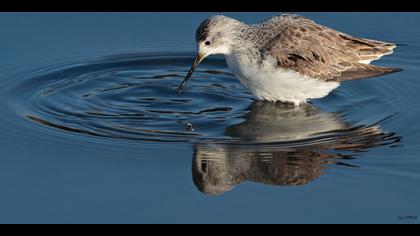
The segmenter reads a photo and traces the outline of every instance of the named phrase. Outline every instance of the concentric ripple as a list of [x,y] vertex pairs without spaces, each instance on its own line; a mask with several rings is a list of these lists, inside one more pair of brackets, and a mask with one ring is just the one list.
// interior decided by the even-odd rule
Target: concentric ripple
[[21,78],[10,91],[19,95],[13,103],[19,107],[19,115],[32,123],[58,131],[78,135],[116,140],[133,140],[169,142],[211,141],[217,143],[244,144],[242,143],[273,144],[286,148],[300,146],[332,147],[337,148],[350,147],[354,149],[392,143],[399,139],[392,133],[383,132],[377,124],[352,125],[347,122],[337,113],[320,111],[316,106],[309,104],[299,107],[291,107],[286,104],[257,101],[252,96],[227,69],[223,58],[208,58],[196,71],[184,91],[178,97],[176,90],[194,59],[194,53],[149,53],[145,54],[129,54],[105,57],[98,60],[74,62],[69,64],[40,68],[28,78]]
[[177,87],[185,75],[188,67],[194,59],[192,53],[150,53],[148,54],[132,54],[107,57],[97,61],[75,63],[50,70],[45,70],[38,76],[31,78],[27,78],[17,85],[12,91],[19,93],[21,115],[34,122],[54,128],[86,135],[119,139],[166,141],[184,141],[192,139],[221,138],[223,133],[222,129],[240,115],[242,105],[252,102],[252,97],[236,80],[228,71],[222,59],[208,59],[196,72],[184,92],[179,97],[176,92]]

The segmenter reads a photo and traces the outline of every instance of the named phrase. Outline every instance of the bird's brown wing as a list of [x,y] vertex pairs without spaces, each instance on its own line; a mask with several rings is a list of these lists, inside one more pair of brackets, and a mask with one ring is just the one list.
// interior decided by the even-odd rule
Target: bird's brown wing
[[327,81],[341,81],[366,78],[383,75],[401,70],[397,68],[389,68],[360,63],[363,61],[377,59],[383,55],[390,54],[395,46],[394,44],[365,39],[357,38],[351,36],[317,24],[313,21],[306,18],[294,15],[281,15],[276,22],[278,34],[264,45],[261,49],[262,55],[270,55],[275,58],[279,67],[296,71],[309,76]]

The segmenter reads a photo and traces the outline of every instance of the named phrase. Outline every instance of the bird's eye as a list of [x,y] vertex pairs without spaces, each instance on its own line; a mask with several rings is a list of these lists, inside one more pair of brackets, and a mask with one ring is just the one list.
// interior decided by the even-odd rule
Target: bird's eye
[[206,41],[205,44],[206,46],[207,44],[207,46],[211,44],[211,42],[210,41]]

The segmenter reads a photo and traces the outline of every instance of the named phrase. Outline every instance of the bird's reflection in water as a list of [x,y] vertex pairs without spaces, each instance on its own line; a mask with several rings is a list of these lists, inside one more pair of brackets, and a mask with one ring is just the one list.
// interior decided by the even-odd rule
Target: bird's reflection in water
[[292,107],[286,104],[258,101],[252,104],[244,122],[225,128],[226,135],[240,140],[229,143],[202,143],[194,145],[194,154],[192,166],[193,182],[201,192],[214,195],[223,193],[244,181],[251,181],[265,184],[289,186],[306,184],[321,175],[327,164],[338,164],[352,166],[347,164],[343,160],[352,158],[359,152],[375,146],[388,145],[399,141],[400,137],[390,132],[381,131],[378,123],[367,125],[353,126],[342,119],[339,114],[321,112],[315,106],[308,104],[298,107]]

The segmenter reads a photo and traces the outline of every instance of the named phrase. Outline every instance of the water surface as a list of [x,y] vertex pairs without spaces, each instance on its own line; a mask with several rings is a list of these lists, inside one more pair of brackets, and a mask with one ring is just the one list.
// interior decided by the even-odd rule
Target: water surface
[[[300,107],[292,107],[286,104],[257,101],[229,71],[223,57],[215,56],[209,58],[198,68],[184,91],[178,97],[176,90],[194,59],[194,28],[211,13],[3,13],[0,20],[4,33],[0,46],[4,54],[0,62],[0,100],[3,110],[0,123],[1,133],[0,184],[2,188],[0,222],[92,222],[96,223],[121,222],[135,223],[146,222],[267,222],[271,223],[308,222],[374,222],[419,223],[414,217],[420,213],[418,184],[420,180],[418,152],[418,75],[419,31],[420,14],[398,13],[300,13],[321,23],[354,35],[401,44],[393,53],[374,64],[402,68],[402,72],[371,79],[346,82],[328,96]],[[269,17],[275,13],[222,13],[250,23]]]

